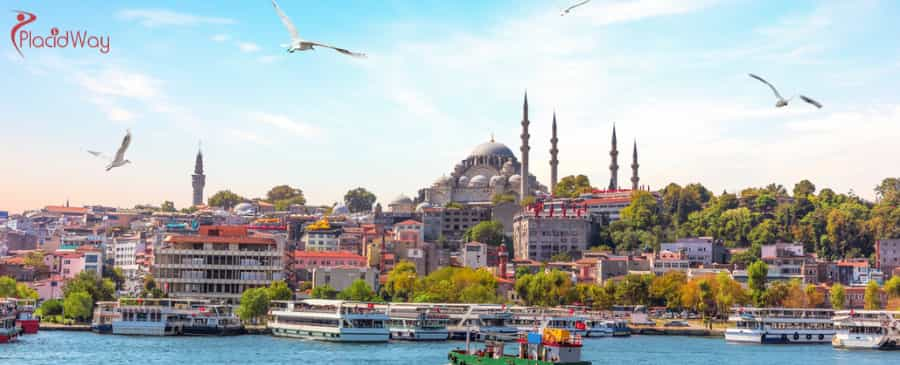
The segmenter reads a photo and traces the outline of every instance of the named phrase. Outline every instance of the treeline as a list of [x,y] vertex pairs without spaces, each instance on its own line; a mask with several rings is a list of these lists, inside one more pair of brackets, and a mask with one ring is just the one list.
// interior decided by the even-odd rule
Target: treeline
[[398,302],[429,302],[452,303],[501,303],[504,299],[497,296],[497,278],[490,272],[484,269],[477,269],[454,267],[443,267],[423,277],[418,277],[414,263],[406,261],[401,261],[389,272],[386,282],[381,291],[383,298],[389,301]]
[[659,250],[659,243],[683,237],[710,236],[723,241],[727,247],[748,247],[747,253],[732,257],[734,261],[746,265],[759,258],[761,246],[779,241],[804,243],[806,252],[816,252],[819,257],[833,259],[852,257],[870,257],[874,251],[874,242],[879,239],[900,238],[900,178],[886,178],[874,189],[877,198],[875,202],[866,201],[852,193],[840,194],[828,188],[818,191],[812,182],[805,180],[796,183],[790,193],[783,185],[772,184],[761,188],[747,188],[736,194],[724,192],[717,196],[700,184],[678,185],[673,182],[660,191],[661,197],[659,201],[648,192],[635,192],[630,205],[622,210],[621,219],[604,228],[592,240],[592,244],[600,249],[613,249],[619,252],[650,251]]

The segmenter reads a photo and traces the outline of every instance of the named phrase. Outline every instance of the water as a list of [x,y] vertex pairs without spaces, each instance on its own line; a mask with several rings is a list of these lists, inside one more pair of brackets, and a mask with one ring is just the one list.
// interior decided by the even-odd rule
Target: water
[[[388,344],[336,344],[254,335],[233,337],[131,337],[93,334],[88,332],[43,331],[36,335],[23,336],[18,343],[0,346],[0,365],[52,364],[57,365],[116,364],[143,365],[154,364],[179,365],[202,364],[365,364],[446,364],[447,351],[458,346],[464,346],[463,342],[416,343],[397,342]],[[633,336],[629,338],[585,339],[584,357],[595,365],[606,364],[763,364],[767,365],[784,364],[900,364],[900,352],[856,351],[835,350],[829,345],[747,345],[727,344],[720,338],[673,337],[661,336]]]

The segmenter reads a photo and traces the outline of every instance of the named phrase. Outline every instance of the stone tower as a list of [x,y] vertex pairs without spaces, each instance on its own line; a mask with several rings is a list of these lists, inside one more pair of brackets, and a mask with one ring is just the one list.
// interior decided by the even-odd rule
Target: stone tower
[[611,162],[610,167],[609,165],[611,175],[608,190],[614,190],[618,189],[618,173],[617,154],[618,156],[616,133],[615,125],[614,123],[612,134],[611,148],[610,152]]
[[638,161],[638,154],[636,145],[636,141],[635,139],[633,149],[633,162],[631,166],[632,170],[632,175],[631,179],[632,185],[632,190],[638,190],[639,184],[639,180],[638,170],[639,166]]
[[194,173],[192,177],[193,196],[192,203],[195,206],[199,205],[203,205],[203,190],[205,186],[205,176],[203,168],[203,159],[202,152],[199,148],[196,156]]
[[557,144],[558,140],[557,135],[557,127],[555,110],[553,114],[552,127],[551,147],[550,151],[551,157],[550,161],[551,173],[551,187],[550,191],[552,195],[553,194],[558,181],[558,151]]
[[530,148],[528,144],[529,138],[530,136],[528,131],[528,127],[530,123],[528,119],[528,111],[527,90],[525,93],[523,107],[523,118],[521,122],[522,127],[521,140],[521,168],[520,175],[521,179],[520,194],[520,201],[524,201],[526,197],[531,195],[529,189],[529,152]]

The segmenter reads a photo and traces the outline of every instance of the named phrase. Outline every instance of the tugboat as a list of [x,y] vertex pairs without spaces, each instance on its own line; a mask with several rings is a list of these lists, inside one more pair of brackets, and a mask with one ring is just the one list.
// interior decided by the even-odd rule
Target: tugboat
[[504,354],[504,341],[490,340],[485,342],[485,349],[473,352],[469,350],[469,342],[466,343],[466,349],[460,349],[452,350],[448,355],[448,360],[454,365],[591,365],[590,361],[581,360],[582,341],[581,336],[573,335],[568,331],[563,329],[544,329],[542,333],[536,332],[530,332],[522,336],[516,341],[518,350],[516,355]]
[[22,330],[22,334],[38,334],[40,320],[34,316],[35,306],[35,300],[31,299],[17,299],[18,313],[16,323]]

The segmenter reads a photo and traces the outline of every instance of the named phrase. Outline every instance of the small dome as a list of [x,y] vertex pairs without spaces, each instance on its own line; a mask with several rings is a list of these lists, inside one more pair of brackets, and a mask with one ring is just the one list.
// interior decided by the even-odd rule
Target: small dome
[[468,177],[464,176],[463,176],[459,178],[458,183],[459,186],[467,186],[469,181]]
[[391,205],[407,204],[411,204],[413,203],[412,199],[408,197],[403,194],[400,194],[399,196],[392,201]]
[[487,186],[489,181],[488,180],[486,176],[482,175],[477,175],[473,177],[472,177],[469,182],[469,187],[483,187]]
[[450,179],[446,176],[442,176],[435,180],[434,184],[437,185],[444,185],[448,184],[449,180]]
[[420,213],[424,211],[424,209],[428,209],[433,207],[433,205],[431,203],[427,202],[422,202],[416,207],[415,211],[418,213]]
[[245,203],[240,203],[235,206],[233,210],[235,213],[240,214],[250,214],[254,213],[256,209],[255,209],[254,205],[250,203],[244,202]]
[[509,183],[515,186],[518,186],[521,182],[521,176],[517,174],[513,174],[515,175],[510,176],[508,182],[509,180]]
[[337,204],[332,210],[331,216],[332,215],[348,215],[351,213],[348,207],[342,204]]
[[471,153],[469,157],[482,156],[491,156],[510,157],[514,157],[513,153],[508,147],[501,143],[496,142],[492,141],[481,144],[475,147]]
[[504,175],[509,176],[514,174],[515,172],[515,168],[513,164],[512,160],[507,160],[503,165],[501,169],[501,173]]
[[491,177],[489,184],[492,187],[505,185],[506,181],[505,177],[501,175],[498,175]]

